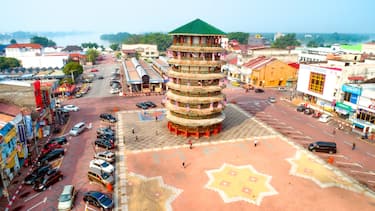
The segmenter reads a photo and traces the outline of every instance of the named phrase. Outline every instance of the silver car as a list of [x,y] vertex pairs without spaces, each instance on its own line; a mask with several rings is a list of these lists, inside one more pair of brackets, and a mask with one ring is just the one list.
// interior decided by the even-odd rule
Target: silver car
[[82,122],[78,123],[75,125],[73,127],[70,131],[69,134],[73,136],[77,136],[81,133],[86,129],[86,125],[85,122]]
[[109,151],[103,151],[105,152],[100,152],[96,154],[95,154],[94,158],[99,159],[106,161],[110,163],[113,163],[115,160],[115,154],[113,152]]

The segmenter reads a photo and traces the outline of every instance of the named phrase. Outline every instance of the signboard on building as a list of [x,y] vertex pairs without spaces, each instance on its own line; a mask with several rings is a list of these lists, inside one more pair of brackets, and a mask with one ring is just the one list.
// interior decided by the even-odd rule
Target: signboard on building
[[345,84],[343,85],[342,86],[342,91],[345,92],[355,94],[358,96],[359,95],[361,95],[361,91],[362,91],[361,87],[356,87]]

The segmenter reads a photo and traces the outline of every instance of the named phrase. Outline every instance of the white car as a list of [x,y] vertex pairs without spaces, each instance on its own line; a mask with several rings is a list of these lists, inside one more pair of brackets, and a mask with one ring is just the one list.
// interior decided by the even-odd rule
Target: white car
[[318,120],[321,122],[326,123],[330,121],[331,120],[331,116],[327,114],[322,114],[319,118]]
[[270,103],[276,103],[276,98],[274,97],[269,97],[268,100]]
[[64,109],[68,111],[76,111],[74,112],[79,111],[79,107],[74,105],[66,105],[62,107],[64,108],[62,109]]
[[115,160],[115,154],[113,152],[109,151],[105,151],[103,152],[99,152],[96,154],[95,154],[94,158],[99,159],[106,161],[110,163],[113,163]]
[[114,166],[107,162],[103,160],[99,159],[95,159],[91,161],[90,162],[89,168],[91,169],[95,169],[100,171],[103,172],[107,173],[112,174],[114,170]]
[[73,127],[69,132],[69,134],[73,136],[77,136],[84,131],[87,127],[85,123],[86,122],[82,122],[78,123],[75,125]]

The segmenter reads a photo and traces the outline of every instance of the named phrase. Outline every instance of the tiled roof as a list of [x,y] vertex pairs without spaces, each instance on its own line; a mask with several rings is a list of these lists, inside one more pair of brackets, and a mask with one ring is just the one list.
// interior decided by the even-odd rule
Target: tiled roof
[[42,45],[33,43],[18,43],[16,44],[12,44],[6,47],[7,48],[26,48],[41,49],[42,47]]
[[277,60],[274,58],[266,58],[265,56],[262,56],[258,57],[249,61],[244,64],[243,65],[243,66],[248,68],[255,69],[259,68],[271,62]]
[[69,45],[71,46],[67,46],[63,49],[61,50],[64,51],[69,52],[82,51],[83,49],[79,46],[73,45]]
[[172,35],[182,34],[186,34],[203,35],[225,35],[225,32],[224,32],[217,28],[199,19],[194,20],[170,32],[168,33]]

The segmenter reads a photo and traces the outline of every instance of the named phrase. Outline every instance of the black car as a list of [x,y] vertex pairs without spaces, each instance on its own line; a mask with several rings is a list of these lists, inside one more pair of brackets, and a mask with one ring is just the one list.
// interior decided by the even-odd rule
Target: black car
[[337,147],[335,142],[328,142],[322,141],[318,141],[316,142],[310,143],[308,147],[308,150],[315,152],[324,152],[332,154],[337,152]]
[[113,123],[117,122],[116,116],[115,118],[112,114],[107,113],[103,113],[101,114],[100,115],[100,119],[106,121],[111,122],[109,123]]
[[145,104],[149,107],[153,108],[157,107],[157,105],[151,101],[147,101],[143,103]]
[[258,88],[253,91],[256,93],[263,93],[265,91],[262,89]]
[[41,177],[45,175],[51,168],[51,165],[48,164],[40,167],[39,167],[36,169],[30,174],[26,176],[24,180],[24,184],[29,185],[33,185],[37,179],[38,180]]
[[136,106],[139,108],[143,109],[147,109],[150,107],[148,105],[143,102],[139,102],[141,103],[137,103]]
[[64,156],[64,149],[60,148],[56,149],[55,149],[48,153],[40,157],[37,162],[38,166],[40,166],[40,165],[48,163],[48,162]]
[[49,142],[48,140],[46,144],[55,143],[61,145],[63,145],[67,143],[67,138],[64,136],[59,136],[61,137],[56,137],[49,140]]
[[113,200],[107,195],[101,192],[94,191],[90,191],[85,193],[83,199],[84,201],[97,207],[100,208],[107,210],[111,209],[113,206]]
[[306,108],[304,105],[300,105],[295,109],[299,112],[304,112]]
[[104,79],[104,76],[100,75],[96,78],[98,78],[100,80]]
[[97,135],[107,134],[109,135],[113,135],[113,136],[115,135],[115,131],[108,127],[100,127],[102,128],[98,128],[96,132],[97,132]]
[[56,169],[50,169],[44,177],[42,177],[36,181],[33,187],[34,190],[37,191],[43,191],[47,189],[50,186],[58,181],[61,181],[63,178],[63,176],[60,170]]
[[112,149],[114,148],[114,144],[113,141],[105,139],[99,138],[95,140],[95,145],[100,147],[108,149]]
[[113,142],[114,142],[115,138],[115,135],[113,134],[97,134],[97,138],[109,140]]

